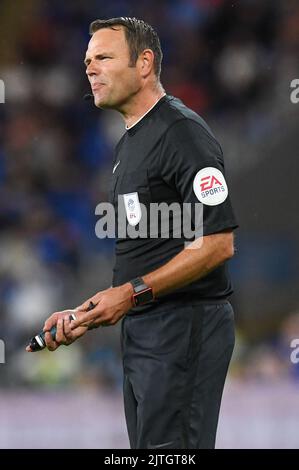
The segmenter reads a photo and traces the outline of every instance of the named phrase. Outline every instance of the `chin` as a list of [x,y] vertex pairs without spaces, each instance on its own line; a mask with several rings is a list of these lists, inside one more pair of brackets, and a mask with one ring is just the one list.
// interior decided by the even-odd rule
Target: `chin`
[[111,106],[108,100],[103,98],[97,97],[95,97],[95,103],[96,107],[103,109],[109,109]]

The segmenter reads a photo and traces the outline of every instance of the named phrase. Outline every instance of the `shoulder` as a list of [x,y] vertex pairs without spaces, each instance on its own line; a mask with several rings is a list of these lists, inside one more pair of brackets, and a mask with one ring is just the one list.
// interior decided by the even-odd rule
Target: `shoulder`
[[174,167],[179,164],[184,168],[216,166],[224,167],[224,159],[222,149],[211,130],[203,118],[193,111],[185,106],[180,100],[174,99],[169,102],[169,106],[172,107],[176,117],[168,127],[163,139],[160,156],[160,166]]
[[204,141],[208,140],[214,143],[220,147],[212,131],[204,119],[194,111],[186,106],[182,101],[177,98],[171,96],[167,96],[167,99],[161,109],[162,116],[159,116],[166,122],[165,137],[167,137],[178,141],[187,140],[191,141],[200,139]]

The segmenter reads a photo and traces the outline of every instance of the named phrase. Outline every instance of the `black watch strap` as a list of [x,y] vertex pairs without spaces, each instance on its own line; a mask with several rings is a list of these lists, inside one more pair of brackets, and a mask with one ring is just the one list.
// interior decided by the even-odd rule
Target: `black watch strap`
[[148,287],[144,282],[142,278],[139,277],[132,280],[130,282],[133,287],[134,291],[133,298],[133,302],[135,306],[142,305],[149,302],[154,299],[152,288]]
[[130,282],[132,285],[135,293],[138,293],[148,288],[148,286],[146,285],[141,277],[139,277],[130,281]]

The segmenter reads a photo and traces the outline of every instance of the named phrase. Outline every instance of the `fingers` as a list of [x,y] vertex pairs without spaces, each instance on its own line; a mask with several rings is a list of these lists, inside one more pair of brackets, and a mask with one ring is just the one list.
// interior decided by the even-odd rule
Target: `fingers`
[[56,341],[53,340],[50,332],[46,332],[45,335],[45,339],[46,347],[47,347],[49,351],[55,351],[59,346]]
[[94,309],[97,305],[100,302],[90,299],[88,300],[78,307],[77,308],[76,310],[78,311],[82,311],[87,312]]
[[[98,314],[90,315],[92,310],[96,308],[96,300],[92,301],[91,298],[75,310],[66,310],[61,312],[57,312],[50,316],[45,322],[43,330],[45,333],[45,340],[46,346],[50,351],[54,351],[61,345],[68,345],[84,334],[87,331],[89,324],[93,322],[98,316]],[[70,313],[75,313],[77,317],[80,311],[84,316],[83,320],[79,317],[77,321],[70,320]],[[55,326],[57,328],[54,341],[49,331]],[[26,349],[27,352],[32,352],[29,346]]]
[[49,351],[55,351],[59,346],[63,345],[67,346],[74,342],[79,337],[86,333],[87,328],[83,327],[80,327],[73,331],[72,324],[74,321],[70,319],[70,315],[66,315],[66,316],[58,318],[56,326],[56,333],[54,341],[49,331],[45,333],[45,338],[46,346]]
[[63,325],[65,341],[69,344],[74,340],[71,325],[71,321],[69,316],[65,316],[64,319]]
[[43,329],[44,333],[46,331],[50,331],[52,327],[56,325],[57,321],[58,313],[55,313],[49,317],[45,322]]
[[71,329],[73,330],[80,326],[83,326],[88,328],[94,321],[94,320],[99,318],[99,312],[100,312],[99,308],[97,308],[99,301],[97,304],[96,302],[89,299],[89,300],[85,302],[82,306],[78,307],[76,311],[76,320],[72,321],[71,325]]
[[76,309],[72,310],[73,309],[70,309],[66,310],[53,313],[46,321],[44,325],[43,331],[50,331],[53,326],[56,326],[57,323],[59,318],[62,318],[68,314],[69,315],[73,314],[72,313],[76,314]]
[[91,323],[92,324],[94,320],[99,318],[99,312],[95,311],[92,311],[84,313],[80,312],[81,313],[77,312],[77,320],[73,321],[72,322],[71,329],[73,330],[77,328],[77,327],[84,326],[89,327]]
[[95,295],[92,297],[88,299],[79,306],[77,307],[76,311],[81,311],[87,312],[94,309],[101,301],[106,292],[107,292],[113,289],[111,286],[110,288],[99,292]]
[[67,342],[67,340],[64,333],[64,320],[63,318],[59,318],[56,325],[56,339],[55,339],[58,344],[66,344]]
[[72,331],[70,316],[66,315],[65,317],[59,319],[57,323],[56,342],[58,344],[68,345],[72,343],[75,339],[74,335]]

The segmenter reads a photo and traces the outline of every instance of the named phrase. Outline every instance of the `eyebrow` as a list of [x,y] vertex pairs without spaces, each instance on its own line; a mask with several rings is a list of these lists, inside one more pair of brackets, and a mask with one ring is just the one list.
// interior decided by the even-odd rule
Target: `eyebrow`
[[[102,54],[97,54],[95,55],[95,59],[100,59],[104,58],[108,56],[109,57],[113,56],[112,55],[111,53],[100,53]],[[91,62],[91,59],[88,57],[86,57],[84,61],[84,64],[87,65]]]

